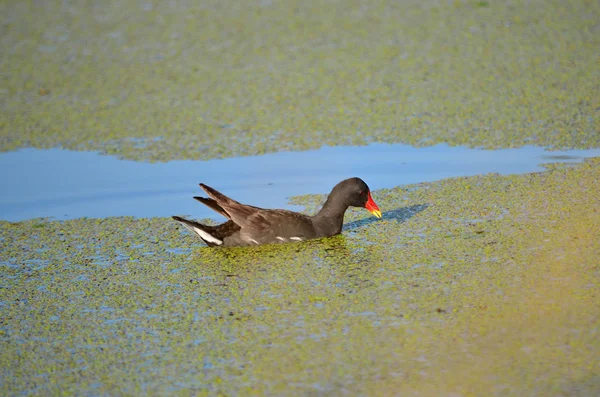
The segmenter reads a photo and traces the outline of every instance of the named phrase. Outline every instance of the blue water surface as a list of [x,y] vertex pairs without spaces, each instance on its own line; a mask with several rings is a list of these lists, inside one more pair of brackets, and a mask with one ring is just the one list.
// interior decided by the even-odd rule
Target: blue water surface
[[203,182],[241,202],[267,208],[302,209],[288,204],[288,197],[305,194],[328,193],[336,183],[348,177],[359,176],[374,190],[452,177],[491,173],[510,174],[533,172],[543,170],[541,164],[553,162],[576,162],[588,157],[600,156],[600,149],[561,151],[547,151],[539,147],[525,147],[516,149],[484,150],[442,145],[420,148],[399,144],[373,144],[360,147],[326,147],[316,150],[300,152],[283,152],[257,156],[205,161],[173,161],[165,163],[149,163],[126,160],[93,152],[78,152],[59,149],[26,149],[0,154],[0,180],[3,192],[0,198],[0,219],[15,221],[41,217],[60,219],[119,216],[160,217],[175,215],[190,215],[196,218],[223,219],[191,197],[204,194],[196,184]]

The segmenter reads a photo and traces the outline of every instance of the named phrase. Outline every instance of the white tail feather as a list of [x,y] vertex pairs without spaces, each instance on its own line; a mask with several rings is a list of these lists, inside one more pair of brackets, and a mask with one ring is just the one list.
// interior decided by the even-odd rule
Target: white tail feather
[[202,239],[208,242],[213,243],[217,245],[220,245],[224,242],[220,240],[211,235],[207,232],[197,227],[192,227],[193,231],[199,235]]
[[207,242],[209,242],[218,245],[222,245],[223,242],[220,240],[211,235],[207,232],[197,227],[192,226],[182,222],[179,222],[184,226],[190,231],[197,234],[202,239]]

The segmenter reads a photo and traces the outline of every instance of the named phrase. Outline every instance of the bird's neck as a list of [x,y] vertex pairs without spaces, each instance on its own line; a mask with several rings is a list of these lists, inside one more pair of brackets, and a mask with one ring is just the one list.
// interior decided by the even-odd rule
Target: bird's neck
[[313,218],[313,223],[320,236],[329,236],[341,233],[343,223],[344,215],[348,205],[331,200],[331,194],[321,209]]

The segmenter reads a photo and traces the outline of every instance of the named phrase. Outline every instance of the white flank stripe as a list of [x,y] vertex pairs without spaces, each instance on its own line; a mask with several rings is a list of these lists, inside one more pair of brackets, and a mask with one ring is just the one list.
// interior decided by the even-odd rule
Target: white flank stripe
[[201,238],[207,242],[213,243],[219,245],[223,243],[222,241],[214,237],[205,231],[201,230],[200,228],[194,227],[193,226],[193,231],[198,234]]
[[250,239],[250,241],[258,245],[259,244],[256,240],[252,239]]
[[285,241],[285,238],[281,237],[282,236],[278,236],[275,238],[281,241]]
[[302,241],[304,239],[300,237],[290,237],[290,240],[298,241]]

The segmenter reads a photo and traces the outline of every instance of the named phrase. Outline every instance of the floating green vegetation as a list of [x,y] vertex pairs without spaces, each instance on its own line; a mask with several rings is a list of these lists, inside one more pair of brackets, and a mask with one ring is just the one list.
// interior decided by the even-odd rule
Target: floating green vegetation
[[438,143],[490,148],[518,147],[529,144],[560,148],[600,148],[600,70],[598,66],[600,5],[598,1],[570,0],[493,2],[475,1],[405,1],[285,2],[164,2],[104,1],[102,7],[61,1],[31,2],[4,2],[0,9],[4,19],[2,43],[3,95],[0,117],[0,151],[27,147],[96,150],[138,160],[207,159],[288,150],[304,150],[327,145],[360,145],[372,142],[404,143],[420,146]]
[[[343,236],[304,243],[233,249],[208,249],[170,219],[82,219],[59,222],[40,219],[17,223],[0,222],[0,363],[3,369],[0,394],[197,395],[299,395],[320,394],[437,396],[442,395],[503,395],[586,396],[599,394],[599,278],[600,161],[594,158],[581,164],[552,166],[547,172],[512,176],[488,175],[458,178],[373,192],[384,213],[384,220],[374,220],[362,211],[349,211]],[[303,200],[314,211],[321,196]]]

